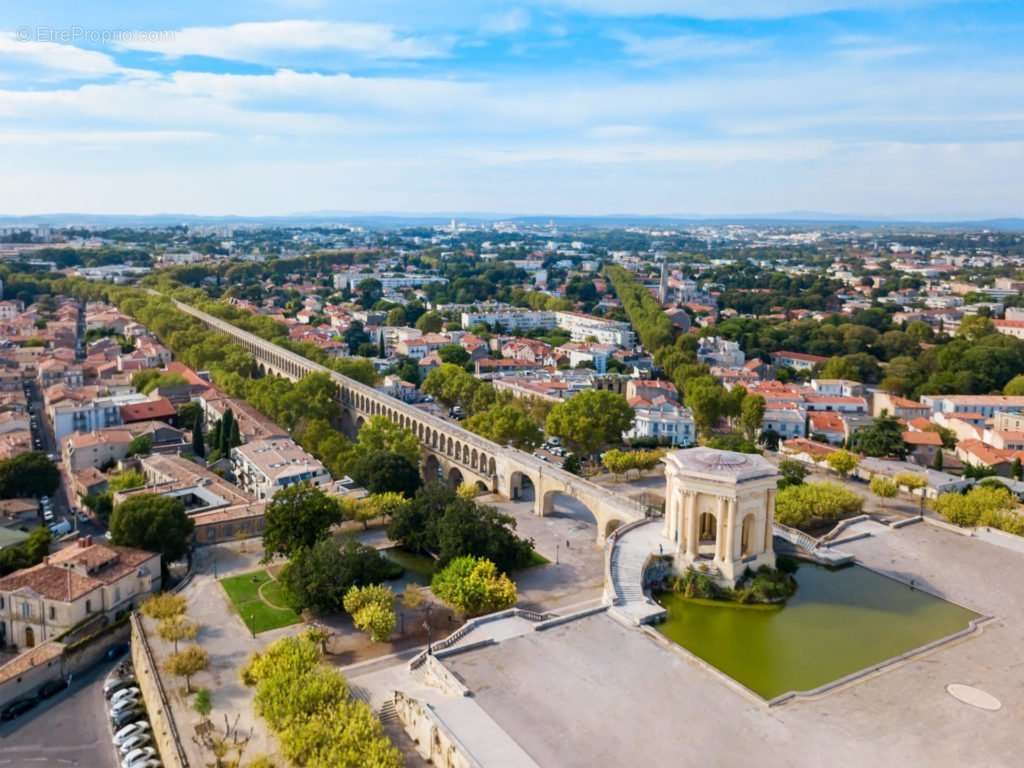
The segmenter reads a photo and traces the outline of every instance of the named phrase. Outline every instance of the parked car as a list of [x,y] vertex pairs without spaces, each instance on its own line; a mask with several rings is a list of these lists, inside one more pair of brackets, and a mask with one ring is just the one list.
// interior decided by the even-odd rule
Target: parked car
[[61,519],[61,520],[49,526],[49,531],[53,537],[61,537],[66,535],[72,531],[72,524],[66,519]]
[[130,645],[126,643],[119,643],[111,646],[106,652],[105,657],[108,660],[113,660],[122,656],[130,650]]
[[156,758],[157,754],[156,750],[150,746],[138,748],[128,753],[121,762],[122,768],[136,768],[140,763],[144,763],[152,759]]
[[146,713],[143,707],[139,704],[133,709],[124,712],[116,716],[111,717],[111,721],[113,728],[119,730],[125,726],[140,720],[145,719]]
[[109,700],[117,691],[137,684],[135,677],[130,671],[125,674],[114,677],[108,676],[104,686],[104,695]]
[[141,697],[141,692],[139,688],[135,686],[123,688],[113,694],[110,699],[112,705],[129,698],[137,699]]
[[139,697],[131,696],[118,701],[110,706],[110,715],[112,718],[118,716],[122,713],[141,706],[141,701]]
[[21,699],[10,703],[0,711],[0,720],[5,721],[9,721],[16,718],[35,707],[38,702],[38,699]]
[[148,721],[144,720],[130,724],[116,731],[113,738],[114,744],[118,747],[134,735],[145,732],[149,732],[151,727]]
[[126,756],[136,750],[149,745],[152,741],[152,736],[148,733],[140,733],[128,739],[118,747],[122,756]]
[[39,701],[47,699],[59,693],[68,687],[68,682],[62,678],[49,681],[41,686],[37,694]]

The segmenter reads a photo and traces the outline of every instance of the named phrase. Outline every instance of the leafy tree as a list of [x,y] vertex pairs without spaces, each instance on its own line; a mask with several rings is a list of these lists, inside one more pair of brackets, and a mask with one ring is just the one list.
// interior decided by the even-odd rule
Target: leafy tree
[[740,408],[739,427],[748,441],[754,441],[760,431],[766,409],[766,402],[764,397],[760,395],[747,395],[742,401]]
[[188,620],[179,614],[164,618],[158,623],[157,631],[161,638],[168,642],[174,642],[174,652],[178,653],[178,643],[182,640],[194,640],[198,633],[198,624]]
[[194,522],[186,513],[180,499],[152,494],[141,494],[131,497],[115,508],[110,518],[110,532],[113,543],[123,546],[134,547],[161,554],[161,564],[165,577],[170,563],[183,557],[187,551],[194,528]]
[[320,614],[340,610],[346,592],[352,587],[373,584],[397,577],[401,574],[401,568],[378,552],[375,548],[361,544],[348,536],[340,547],[330,539],[322,539],[312,546],[298,549],[280,575],[280,580],[291,606],[298,611],[311,610]]
[[488,409],[476,413],[464,422],[467,429],[501,445],[511,445],[520,449],[529,451],[540,445],[543,440],[543,434],[531,417],[519,403],[512,402],[493,405]]
[[621,441],[623,433],[631,427],[634,416],[633,410],[623,396],[605,390],[585,390],[566,401],[555,404],[547,418],[545,431],[563,439],[576,450],[585,454],[592,454],[605,444]]
[[484,390],[489,391],[493,399],[493,387],[470,374],[460,366],[444,363],[431,371],[423,381],[422,389],[425,393],[433,396],[441,402],[451,407],[457,405],[472,413],[481,408],[473,406],[479,391]]
[[575,475],[582,475],[582,463],[578,455],[574,453],[570,453],[564,459],[562,467],[565,471]]
[[127,451],[127,456],[148,455],[152,449],[152,437],[148,435],[138,435],[130,441]]
[[209,657],[207,652],[198,645],[192,645],[169,656],[164,663],[164,668],[169,674],[186,678],[186,691],[191,694],[191,677],[209,667]]
[[805,483],[787,487],[779,491],[776,498],[775,520],[782,524],[797,527],[805,526],[814,519],[829,520],[860,514],[864,500],[857,494],[836,483]]
[[517,599],[515,584],[504,573],[500,573],[494,563],[486,559],[467,556],[454,559],[441,571],[434,575],[430,588],[437,597],[467,616],[477,616],[505,609],[514,605]]
[[858,466],[860,462],[860,458],[856,455],[844,449],[840,449],[826,456],[826,462],[832,470],[844,477],[844,478]]
[[0,498],[52,495],[56,490],[60,481],[60,475],[54,463],[50,461],[44,453],[32,451],[20,454],[12,458],[0,462]]
[[380,299],[382,295],[382,285],[380,281],[374,278],[368,278],[359,282],[356,288],[360,295],[359,303],[365,309],[372,308]]
[[716,435],[705,441],[706,446],[712,448],[737,452],[741,453],[760,454],[761,452],[755,443],[746,439],[743,435],[733,432],[725,434]]
[[1018,374],[1006,384],[1003,390],[1003,394],[1007,396],[1024,396],[1024,374]]
[[389,310],[387,317],[385,322],[387,326],[396,327],[402,327],[406,326],[407,318],[405,309],[401,306],[396,306]]
[[532,558],[532,543],[520,538],[514,533],[516,519],[500,513],[493,508],[459,496],[444,484],[432,483],[421,489],[409,504],[395,513],[387,529],[390,538],[415,551],[436,554],[441,566],[458,556],[469,555],[486,557],[496,563],[505,571],[527,566]]
[[51,535],[47,527],[39,527],[31,532],[26,540],[18,545],[7,547],[0,551],[0,576],[35,565],[42,561],[48,553],[51,540]]
[[779,462],[778,468],[781,475],[781,479],[779,483],[779,489],[802,484],[810,472],[801,462],[790,459],[786,459]]
[[389,587],[378,585],[352,586],[344,596],[344,610],[352,616],[354,625],[359,629],[367,633],[373,642],[383,642],[389,639],[395,628],[396,618],[394,607],[394,594]]
[[150,597],[141,604],[140,610],[144,615],[155,620],[161,621],[176,617],[182,616],[186,609],[186,602],[184,597],[168,592],[164,592]]
[[867,456],[905,458],[908,451],[902,436],[903,432],[903,427],[899,420],[892,416],[883,415],[875,418],[872,424],[855,432],[850,439],[850,448]]
[[727,397],[726,391],[716,380],[709,376],[701,376],[686,383],[684,394],[685,403],[691,412],[699,435],[702,440],[709,439],[713,429],[723,415],[723,411]]
[[965,316],[961,321],[956,335],[970,341],[977,341],[985,336],[995,334],[996,330],[991,319],[981,315]]
[[265,526],[263,536],[265,560],[276,554],[290,555],[301,547],[311,547],[327,536],[331,527],[340,521],[340,511],[336,502],[325,494],[320,488],[307,483],[299,483],[279,490],[265,510]]
[[458,344],[450,344],[442,347],[438,349],[438,357],[445,363],[463,366],[470,360],[470,353]]
[[[201,688],[196,693],[193,703],[193,708],[200,717],[206,720],[211,712],[212,708],[211,698],[209,690],[205,688]],[[252,768],[252,764],[250,761],[249,766]]]
[[912,472],[899,472],[893,478],[893,482],[899,487],[904,487],[912,491],[927,487],[927,481],[922,475]]
[[955,525],[966,527],[985,525],[1002,529],[1007,526],[1003,519],[1016,507],[1012,494],[1003,485],[995,486],[979,484],[965,494],[949,493],[942,494],[932,502],[933,509]]
[[872,492],[882,500],[881,503],[883,510],[885,507],[885,500],[895,497],[898,493],[898,487],[896,483],[880,475],[876,475],[871,478],[869,486]]
[[422,315],[416,322],[415,327],[423,333],[439,333],[443,328],[443,318],[438,312],[430,311]]
[[382,451],[374,451],[361,456],[351,468],[350,475],[371,494],[398,493],[410,499],[422,485],[422,480],[416,465],[409,462],[406,457],[397,453]]
[[195,420],[192,429],[192,448],[193,452],[197,457],[204,458],[206,454],[205,445],[203,434],[203,421],[201,417]]
[[145,475],[140,471],[133,469],[128,469],[111,476],[108,481],[108,488],[112,493],[144,487],[146,483]]
[[418,439],[411,431],[391,422],[387,417],[378,415],[372,417],[362,425],[359,431],[355,448],[356,455],[368,455],[372,453],[385,452],[393,453],[402,456],[411,465],[416,466],[420,458],[420,448]]
[[943,450],[937,450],[931,464],[931,468],[937,471],[942,471],[944,459],[943,454]]
[[1022,479],[1022,474],[1024,474],[1024,470],[1022,470],[1022,463],[1019,456],[1015,457],[1011,467],[1011,474],[1014,479],[1018,481]]
[[197,423],[201,423],[204,419],[203,408],[197,401],[190,401],[179,406],[177,412],[178,426],[184,429],[194,430]]

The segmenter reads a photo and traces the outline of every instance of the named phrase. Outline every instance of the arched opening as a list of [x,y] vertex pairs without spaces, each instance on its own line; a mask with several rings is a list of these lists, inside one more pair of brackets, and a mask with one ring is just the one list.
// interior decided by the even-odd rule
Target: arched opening
[[30,626],[25,626],[25,647],[30,648],[35,646],[35,642],[34,629]]
[[514,472],[511,477],[510,482],[510,498],[513,500],[534,501],[535,497],[535,487],[530,477],[522,472]]
[[267,370],[264,364],[261,361],[256,367],[255,371],[256,375],[256,378],[264,378],[267,374]]
[[701,514],[698,519],[698,553],[701,557],[714,558],[716,553],[717,541],[717,520],[714,514],[705,512]]
[[360,430],[365,423],[365,419],[360,415],[356,420],[355,424],[356,434]]
[[351,439],[354,439],[356,434],[356,421],[353,419],[351,411],[347,408],[342,408],[341,411],[339,426],[342,433]]
[[461,471],[457,468],[453,468],[449,471],[448,478],[449,486],[454,489],[460,488],[464,481]]
[[755,515],[752,512],[744,517],[741,528],[741,557],[746,557],[755,554],[757,550],[755,531]]
[[599,518],[580,500],[558,491],[549,491],[544,495],[542,512],[544,516],[562,517],[571,519],[587,525],[597,527]]
[[496,466],[494,458],[490,458],[489,463],[489,469],[488,474],[492,477],[496,475]]
[[477,450],[473,449],[472,451],[470,465],[473,470],[477,469],[479,455]]
[[460,442],[456,441],[455,446],[455,457],[456,461],[462,461],[462,446]]
[[476,486],[477,490],[481,493],[486,493],[490,492],[490,488],[482,481],[477,481]]
[[427,484],[441,480],[442,476],[442,472],[440,463],[436,456],[430,454],[424,459],[422,472],[424,481]]
[[606,524],[604,533],[606,537],[613,533],[614,531],[622,525],[622,521],[617,519],[611,519]]

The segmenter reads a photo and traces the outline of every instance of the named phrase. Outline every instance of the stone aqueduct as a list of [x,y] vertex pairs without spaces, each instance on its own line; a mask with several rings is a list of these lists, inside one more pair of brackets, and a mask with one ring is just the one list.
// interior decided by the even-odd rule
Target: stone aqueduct
[[535,515],[549,515],[559,494],[573,498],[587,507],[596,519],[598,544],[620,524],[642,518],[645,512],[638,503],[610,492],[605,488],[551,465],[524,451],[500,445],[352,379],[182,302],[174,301],[180,310],[197,318],[208,326],[229,336],[253,355],[265,372],[296,380],[313,371],[326,373],[337,383],[342,414],[342,429],[352,436],[365,420],[373,416],[381,416],[415,433],[423,450],[423,473],[426,478],[442,477],[452,484],[469,482],[510,499],[526,497],[532,489]]

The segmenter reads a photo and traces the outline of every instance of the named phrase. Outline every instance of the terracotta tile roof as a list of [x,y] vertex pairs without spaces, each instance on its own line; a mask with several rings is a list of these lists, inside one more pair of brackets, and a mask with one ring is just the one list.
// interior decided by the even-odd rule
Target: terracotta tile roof
[[73,569],[55,566],[44,562],[32,567],[20,570],[0,579],[0,592],[11,592],[21,589],[27,588],[47,599],[64,602],[71,602],[101,587],[104,583],[96,579],[79,573]]
[[942,436],[933,431],[904,431],[902,435],[904,442],[910,445],[931,446],[942,447]]
[[121,406],[122,419],[126,422],[148,420],[163,420],[174,418],[177,412],[173,404],[166,398],[161,397],[153,400],[138,403],[128,404]]

